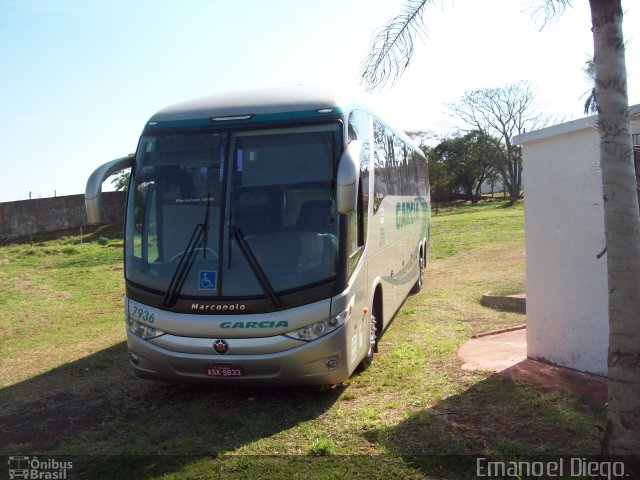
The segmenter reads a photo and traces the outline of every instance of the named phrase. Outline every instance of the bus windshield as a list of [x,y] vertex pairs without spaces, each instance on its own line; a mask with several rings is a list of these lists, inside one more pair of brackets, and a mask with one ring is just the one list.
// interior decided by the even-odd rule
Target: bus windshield
[[338,217],[335,209],[333,177],[340,147],[340,126],[336,123],[300,127],[208,133],[180,133],[141,137],[129,192],[127,220],[125,271],[127,280],[140,287],[162,294],[169,303],[172,297],[263,297],[323,282],[336,277],[338,244],[337,235]]

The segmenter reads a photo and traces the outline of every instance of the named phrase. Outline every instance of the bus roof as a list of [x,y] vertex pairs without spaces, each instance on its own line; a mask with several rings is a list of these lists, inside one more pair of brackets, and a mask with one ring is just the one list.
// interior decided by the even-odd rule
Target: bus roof
[[251,118],[258,117],[267,117],[279,114],[290,114],[294,117],[299,117],[304,114],[312,115],[333,114],[343,114],[343,106],[335,94],[323,89],[299,86],[243,91],[230,91],[178,103],[164,108],[151,117],[149,121],[152,125],[155,121],[168,127],[168,123],[177,126],[183,122],[206,120],[210,125],[213,118],[222,121],[244,116]]
[[[370,109],[359,103],[345,102],[334,92],[323,88],[295,85],[296,86],[237,91],[230,91],[193,99],[171,105],[159,111],[150,118],[143,133],[150,133],[165,129],[210,127],[216,123],[220,125],[233,125],[263,122],[320,119],[324,117],[334,119],[355,108],[367,111],[380,120]],[[401,130],[394,130],[404,141],[410,143],[422,154],[412,140]]]

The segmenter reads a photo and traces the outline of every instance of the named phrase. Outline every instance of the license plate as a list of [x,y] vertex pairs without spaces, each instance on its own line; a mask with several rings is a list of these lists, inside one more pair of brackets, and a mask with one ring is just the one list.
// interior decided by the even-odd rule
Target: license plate
[[238,377],[243,375],[241,366],[237,365],[205,365],[205,374],[210,377]]

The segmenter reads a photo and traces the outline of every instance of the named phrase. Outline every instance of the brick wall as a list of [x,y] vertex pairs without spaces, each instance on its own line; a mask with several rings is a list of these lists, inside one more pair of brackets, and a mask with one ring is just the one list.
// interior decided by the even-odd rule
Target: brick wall
[[[84,200],[84,195],[76,195],[0,203],[0,241],[5,241],[14,238],[31,234],[76,228],[87,223]],[[126,197],[124,192],[104,192],[102,202],[105,223],[123,223]]]

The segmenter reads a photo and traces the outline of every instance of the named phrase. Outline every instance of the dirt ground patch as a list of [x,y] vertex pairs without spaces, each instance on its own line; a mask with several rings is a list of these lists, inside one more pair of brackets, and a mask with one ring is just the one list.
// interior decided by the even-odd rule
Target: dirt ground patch
[[541,387],[546,390],[560,390],[571,394],[578,398],[595,406],[604,407],[607,401],[607,380],[603,377],[541,362],[527,358],[526,329],[520,329],[471,339],[463,344],[458,351],[458,355],[463,362],[462,370],[485,370],[497,372],[503,375]]
[[526,359],[501,372],[501,374],[536,385],[548,390],[561,390],[572,394],[578,398],[594,405],[604,407],[607,402],[608,391],[607,378],[545,363],[530,359]]

